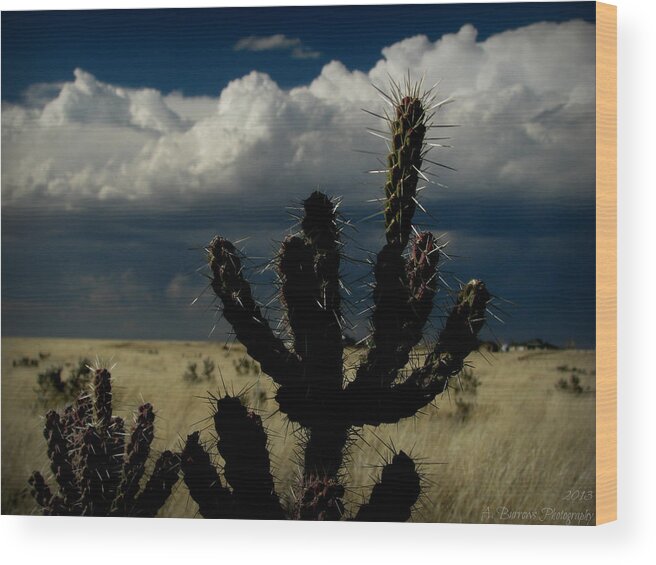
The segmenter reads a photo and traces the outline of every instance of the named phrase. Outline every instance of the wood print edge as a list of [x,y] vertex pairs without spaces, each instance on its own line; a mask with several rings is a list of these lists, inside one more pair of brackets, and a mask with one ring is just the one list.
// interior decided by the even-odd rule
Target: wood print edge
[[617,284],[617,119],[617,10],[615,6],[596,2],[596,9],[596,524],[603,524],[617,519]]

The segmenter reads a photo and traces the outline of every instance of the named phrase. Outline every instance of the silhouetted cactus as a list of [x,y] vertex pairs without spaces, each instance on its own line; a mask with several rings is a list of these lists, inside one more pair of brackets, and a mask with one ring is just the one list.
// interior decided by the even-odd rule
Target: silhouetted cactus
[[[418,182],[427,150],[426,133],[429,127],[432,93],[421,94],[420,88],[407,86],[405,94],[396,87],[389,98],[394,113],[388,120],[390,128],[384,203],[386,243],[375,259],[371,345],[352,382],[345,382],[340,269],[341,252],[340,227],[334,201],[317,191],[304,201],[300,233],[285,238],[276,261],[286,319],[292,338],[291,348],[271,328],[246,281],[239,253],[231,242],[217,235],[207,247],[212,288],[222,304],[222,313],[249,354],[276,383],[278,409],[305,432],[303,477],[296,503],[287,509],[289,518],[338,520],[344,516],[342,476],[343,457],[354,429],[367,425],[376,426],[412,416],[446,389],[450,379],[461,371],[466,357],[478,347],[478,334],[483,325],[490,295],[482,282],[474,279],[461,288],[444,326],[422,366],[404,373],[414,347],[419,344],[432,309],[437,286],[437,271],[440,248],[431,232],[419,232],[411,225],[417,202]],[[192,497],[198,502],[201,514],[208,517],[282,518],[270,471],[265,436],[259,417],[246,410],[237,399],[227,396],[217,401],[215,420],[219,451],[225,462],[225,477],[233,492],[222,485],[195,433],[189,436],[183,457],[183,473]],[[407,520],[420,492],[420,477],[411,458],[401,451],[386,465],[369,501],[354,515],[356,520]]]
[[140,490],[140,482],[145,472],[154,435],[154,414],[152,406],[147,403],[139,407],[138,414],[126,447],[124,420],[112,415],[112,394],[110,373],[104,369],[96,369],[91,394],[80,395],[73,405],[67,407],[62,416],[53,410],[46,413],[44,431],[51,471],[58,487],[58,493],[53,493],[40,472],[34,472],[29,480],[33,496],[45,515],[128,516],[153,517],[165,503],[179,477],[180,457],[169,451],[163,452],[156,461],[150,477]]

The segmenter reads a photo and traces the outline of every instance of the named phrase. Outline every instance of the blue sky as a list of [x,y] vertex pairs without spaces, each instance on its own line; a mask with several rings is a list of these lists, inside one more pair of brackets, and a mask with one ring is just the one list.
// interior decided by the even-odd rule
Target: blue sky
[[[35,83],[69,80],[73,68],[80,67],[106,82],[134,87],[145,86],[168,92],[178,89],[188,95],[215,95],[231,80],[256,69],[266,72],[283,88],[305,84],[318,75],[323,65],[333,59],[341,60],[349,69],[369,70],[380,57],[381,48],[413,35],[424,34],[435,40],[444,34],[457,32],[464,23],[471,23],[478,31],[479,41],[504,30],[544,21],[560,22],[578,18],[594,22],[594,8],[591,2],[468,4],[256,8],[3,12],[2,17],[2,99],[17,100],[25,89]],[[249,36],[269,36],[276,34],[299,39],[309,48],[320,53],[317,58],[297,59],[290,65],[286,53],[274,50],[261,52],[234,51],[233,47],[241,38]]]
[[[217,231],[233,238],[252,236],[244,245],[255,266],[271,255],[290,223],[285,208],[317,187],[344,198],[343,214],[357,222],[349,254],[360,259],[380,247],[382,232],[371,199],[379,195],[383,179],[364,172],[377,167],[376,157],[353,149],[385,153],[364,128],[382,126],[359,108],[379,110],[381,103],[370,83],[386,86],[387,75],[425,74],[429,83],[441,78],[440,92],[457,99],[437,119],[460,124],[448,150],[438,148],[440,160],[459,169],[423,191],[423,204],[431,214],[417,219],[449,240],[450,260],[443,275],[455,287],[458,279],[484,278],[493,292],[505,299],[505,325],[495,321],[490,328],[501,340],[542,338],[562,344],[572,339],[585,348],[594,346],[595,283],[594,244],[594,3],[448,5],[2,13],[3,172],[2,177],[2,335],[25,335],[204,340],[215,322],[209,293],[190,306],[206,283],[195,271],[202,263],[202,247]],[[357,298],[364,293],[355,283],[362,274],[357,266],[344,269]],[[270,275],[255,276],[261,298],[268,298]],[[220,324],[215,335],[222,337],[226,328]]]

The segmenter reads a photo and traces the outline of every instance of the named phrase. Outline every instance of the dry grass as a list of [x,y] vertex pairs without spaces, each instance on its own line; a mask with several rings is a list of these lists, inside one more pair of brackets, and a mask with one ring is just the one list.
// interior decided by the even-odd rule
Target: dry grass
[[[416,418],[394,425],[365,430],[350,454],[349,502],[359,501],[366,497],[390,444],[420,459],[425,479],[425,496],[413,519],[422,521],[528,523],[594,523],[594,454],[595,444],[594,350],[486,354],[490,363],[477,353],[470,358],[481,385],[475,394],[450,392]],[[107,364],[114,364],[115,406],[124,417],[144,399],[154,404],[157,412],[155,449],[178,448],[186,433],[209,426],[209,407],[204,398],[226,386],[231,393],[246,389],[251,406],[261,410],[269,431],[274,466],[280,494],[287,497],[298,468],[294,462],[297,442],[286,422],[276,411],[272,385],[266,376],[238,375],[234,363],[245,355],[241,346],[233,346],[229,353],[213,342],[130,342],[50,339],[4,338],[2,342],[2,513],[34,513],[36,509],[26,489],[26,479],[34,469],[48,470],[41,424],[44,408],[39,405],[34,391],[37,373],[50,365],[74,365],[80,357],[98,358]],[[189,362],[201,362],[207,356],[217,364],[217,382],[189,384],[181,378]],[[181,517],[195,517],[197,508],[182,483],[159,515]],[[555,389],[558,378],[570,376],[562,367],[576,367],[582,384],[592,390],[579,394]],[[38,367],[12,366],[13,359],[38,357],[39,352],[51,354]],[[468,415],[456,402],[458,397],[471,406]],[[202,435],[210,441],[210,427]]]

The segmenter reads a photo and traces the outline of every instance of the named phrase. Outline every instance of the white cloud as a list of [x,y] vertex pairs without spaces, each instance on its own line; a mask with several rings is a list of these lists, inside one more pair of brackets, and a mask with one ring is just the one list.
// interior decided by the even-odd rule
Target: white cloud
[[[284,91],[266,74],[254,72],[231,82],[217,97],[192,98],[176,92],[165,96],[153,89],[132,89],[106,84],[78,68],[73,82],[35,87],[24,104],[2,104],[3,163],[2,182],[3,203],[26,201],[38,195],[66,205],[89,199],[122,199],[154,204],[159,201],[190,202],[220,194],[247,194],[284,203],[319,186],[332,193],[347,194],[356,202],[364,201],[382,180],[362,172],[377,165],[375,156],[353,152],[353,148],[384,153],[384,145],[365,133],[365,126],[381,127],[359,108],[379,111],[383,104],[370,83],[385,86],[388,76],[403,77],[409,68],[415,78],[424,74],[427,85],[442,79],[439,91],[457,100],[439,112],[437,123],[460,123],[459,129],[432,130],[432,136],[452,135],[454,148],[433,154],[435,158],[459,169],[457,173],[445,172],[440,180],[462,195],[494,194],[535,198],[574,198],[594,193],[595,79],[594,25],[579,21],[560,23],[543,23],[505,32],[477,41],[476,30],[469,25],[434,42],[420,35],[383,48],[381,60],[367,73],[352,71],[336,60],[324,66],[319,76],[308,85]],[[247,38],[251,49],[303,48],[299,41],[283,36]]]
[[75,82],[65,83],[61,89],[58,96],[45,105],[40,116],[40,121],[44,128],[60,126],[72,123],[120,126],[132,126],[140,129],[156,131],[162,133],[174,131],[182,126],[180,117],[168,107],[160,93],[153,89],[128,89],[114,86],[97,81],[94,76],[80,69],[74,69]]
[[320,57],[321,53],[304,46],[299,38],[290,38],[283,34],[275,34],[268,36],[250,36],[242,38],[235,44],[234,49],[237,51],[243,50],[256,52],[274,50],[290,50],[291,56],[297,59],[312,59]]

